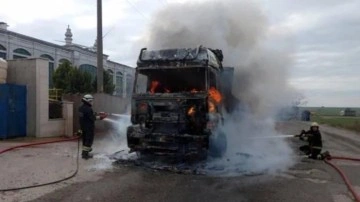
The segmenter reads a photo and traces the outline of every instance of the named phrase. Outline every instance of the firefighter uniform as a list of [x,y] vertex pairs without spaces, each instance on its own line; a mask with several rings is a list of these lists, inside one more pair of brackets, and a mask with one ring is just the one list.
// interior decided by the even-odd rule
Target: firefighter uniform
[[88,153],[92,151],[92,145],[94,140],[95,120],[99,119],[101,120],[103,119],[108,115],[104,114],[99,115],[101,116],[96,116],[96,113],[93,112],[92,106],[93,98],[90,94],[86,95],[82,98],[83,105],[79,107],[78,113],[79,111],[79,119],[82,136],[82,141],[83,145],[82,152],[82,158],[87,159],[92,157],[93,156]]
[[317,159],[319,154],[321,153],[322,147],[322,139],[321,134],[319,130],[319,125],[315,122],[311,124],[310,130],[306,131],[303,130],[300,135],[300,139],[303,139],[305,135],[306,138],[307,136],[308,145],[301,146],[300,149],[303,152],[307,155],[309,155],[309,158],[316,159]]

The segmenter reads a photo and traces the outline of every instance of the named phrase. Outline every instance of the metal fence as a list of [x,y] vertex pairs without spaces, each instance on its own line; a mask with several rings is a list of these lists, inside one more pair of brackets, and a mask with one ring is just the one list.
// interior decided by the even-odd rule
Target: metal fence
[[61,89],[51,88],[53,89],[49,89],[49,119],[59,119],[63,118],[62,107],[63,109],[62,102],[61,104],[63,94],[63,90]]
[[59,101],[62,100],[63,90],[61,89],[51,88],[53,89],[49,89],[49,99],[51,100],[55,100]]

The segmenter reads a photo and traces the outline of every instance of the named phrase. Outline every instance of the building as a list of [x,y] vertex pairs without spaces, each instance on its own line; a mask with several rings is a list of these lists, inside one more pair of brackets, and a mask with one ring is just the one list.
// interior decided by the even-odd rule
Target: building
[[350,108],[345,108],[345,109],[340,111],[340,115],[343,116],[356,116],[356,110],[354,110]]
[[[66,30],[65,35],[65,45],[63,46],[48,42],[28,36],[8,30],[8,26],[5,22],[0,22],[0,58],[6,59],[8,60],[22,58],[46,58],[49,62],[49,87],[52,88],[52,75],[59,64],[65,61],[68,61],[79,68],[90,73],[94,78],[97,72],[96,67],[97,63],[96,46],[96,42],[93,47],[87,47],[71,42],[73,41],[72,37],[73,35],[69,26]],[[128,98],[131,93],[135,69],[131,67],[109,60],[107,55],[104,54],[103,60],[104,68],[107,71],[113,76],[113,81],[115,85],[115,90],[114,95]]]

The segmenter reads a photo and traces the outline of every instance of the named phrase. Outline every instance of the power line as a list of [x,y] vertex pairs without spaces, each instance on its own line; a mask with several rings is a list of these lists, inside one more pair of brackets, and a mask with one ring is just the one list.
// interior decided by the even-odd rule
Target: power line
[[[128,0],[126,1],[140,14],[145,18],[148,19],[150,19],[145,15],[132,3]],[[116,24],[110,28],[103,36],[104,39],[112,30],[113,32],[113,30],[116,26]],[[159,1],[165,5],[165,3],[163,1],[159,0]],[[167,3],[167,1],[165,0],[164,1]]]
[[104,34],[102,38],[105,38],[116,26],[116,24],[114,25]]
[[129,4],[133,7],[135,11],[139,13],[141,15],[148,20],[150,19],[142,13],[133,3],[128,0],[126,0],[128,3]]

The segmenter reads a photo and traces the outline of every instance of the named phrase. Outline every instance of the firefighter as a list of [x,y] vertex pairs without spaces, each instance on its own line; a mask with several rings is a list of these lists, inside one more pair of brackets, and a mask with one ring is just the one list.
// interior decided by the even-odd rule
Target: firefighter
[[79,118],[83,144],[82,153],[82,158],[84,159],[88,159],[93,157],[90,153],[92,150],[92,146],[94,138],[95,120],[103,120],[108,115],[105,113],[94,113],[92,108],[93,102],[94,99],[92,95],[88,94],[87,94],[83,96],[82,100],[83,104],[79,108]]
[[302,130],[300,135],[296,135],[302,140],[306,139],[307,137],[308,145],[301,146],[299,149],[307,155],[308,155],[309,158],[316,159],[321,158],[320,156],[322,148],[322,139],[318,123],[314,122],[313,122],[310,127],[310,131],[309,129],[308,131]]

